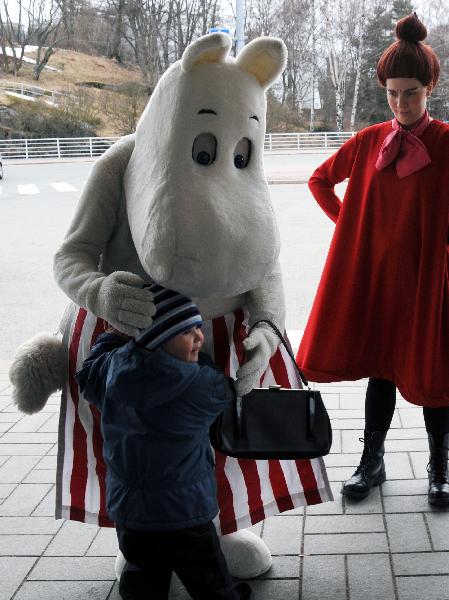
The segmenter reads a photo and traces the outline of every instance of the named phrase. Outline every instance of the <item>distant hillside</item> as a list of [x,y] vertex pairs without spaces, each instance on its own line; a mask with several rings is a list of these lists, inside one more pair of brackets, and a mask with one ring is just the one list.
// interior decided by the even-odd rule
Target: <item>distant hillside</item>
[[[4,137],[23,137],[22,132],[28,137],[33,136],[33,126],[24,126],[23,121],[30,122],[30,114],[42,124],[43,120],[56,120],[65,116],[86,125],[86,132],[95,133],[99,135],[118,135],[134,130],[135,121],[148,100],[148,91],[138,68],[131,65],[122,65],[113,60],[69,50],[58,50],[49,60],[49,66],[56,70],[44,69],[37,83],[32,76],[32,65],[23,64],[18,77],[0,72],[0,80],[37,86],[50,90],[65,93],[69,96],[63,106],[51,107],[42,103],[18,99],[5,94],[0,88],[0,106],[6,107],[0,117],[17,113],[21,116],[12,123],[8,123],[8,135]],[[47,137],[39,131],[34,134],[38,137]],[[0,126],[6,123],[5,118],[0,118]],[[25,55],[34,59],[32,51]]]

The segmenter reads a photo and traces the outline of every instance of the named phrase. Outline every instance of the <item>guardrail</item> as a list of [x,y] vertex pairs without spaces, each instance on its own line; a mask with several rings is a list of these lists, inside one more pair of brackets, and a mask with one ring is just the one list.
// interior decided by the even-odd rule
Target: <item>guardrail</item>
[[[88,137],[86,138],[50,138],[34,139],[0,140],[0,152],[4,159],[24,159],[80,157],[97,157],[104,153],[120,137]],[[311,152],[319,150],[333,150],[338,148],[356,132],[319,132],[317,133],[270,133],[265,135],[264,151],[288,151]]]

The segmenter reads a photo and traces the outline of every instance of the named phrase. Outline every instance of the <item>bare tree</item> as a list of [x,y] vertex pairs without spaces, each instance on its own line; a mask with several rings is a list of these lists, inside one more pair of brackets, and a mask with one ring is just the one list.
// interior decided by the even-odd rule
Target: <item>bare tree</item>
[[10,72],[17,76],[22,66],[25,48],[28,43],[28,32],[24,25],[26,20],[25,11],[20,0],[16,1],[16,21],[13,20],[7,0],[3,0],[3,6],[0,5],[0,33],[2,53],[3,58],[2,63],[2,69],[6,72]]
[[355,33],[357,41],[357,52],[355,70],[355,78],[353,99],[350,120],[350,130],[354,130],[356,116],[360,85],[363,57],[365,49],[366,21],[366,3],[364,0],[361,4],[360,10],[356,18],[356,26]]
[[58,39],[58,33],[61,24],[59,7],[55,0],[30,0],[27,10],[29,39],[37,46],[36,52],[35,65],[33,69],[33,79],[38,80],[42,71],[55,51],[55,46]]

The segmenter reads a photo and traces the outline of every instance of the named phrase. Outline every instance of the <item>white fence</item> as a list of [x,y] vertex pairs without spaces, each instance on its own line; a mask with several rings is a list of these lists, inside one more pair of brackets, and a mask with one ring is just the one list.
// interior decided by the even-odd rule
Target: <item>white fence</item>
[[[97,157],[104,153],[120,137],[89,137],[87,138],[58,138],[36,139],[0,140],[0,152],[4,159],[32,159],[45,158],[43,159],[74,157]],[[320,132],[316,133],[266,133],[264,151],[270,151],[311,152],[323,150],[331,150],[339,148],[344,142],[354,135],[354,132]]]
[[46,101],[50,104],[57,104],[59,99],[63,97],[65,94],[36,86],[25,84],[21,82],[17,82],[2,80],[0,80],[0,88],[9,94],[33,100],[42,99]]

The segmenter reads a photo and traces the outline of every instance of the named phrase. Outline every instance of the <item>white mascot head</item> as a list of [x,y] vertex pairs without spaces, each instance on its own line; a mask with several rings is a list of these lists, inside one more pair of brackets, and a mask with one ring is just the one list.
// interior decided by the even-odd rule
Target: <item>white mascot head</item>
[[283,41],[271,38],[259,38],[246,46],[236,59],[228,56],[232,41],[226,34],[210,34],[199,39],[187,48],[181,60],[175,63],[161,78],[137,126],[135,148],[126,171],[124,183],[130,229],[139,258],[146,272],[161,285],[195,297],[233,296],[255,288],[272,269],[278,257],[280,245],[277,225],[271,204],[263,167],[266,102],[265,91],[285,68],[286,52]]

